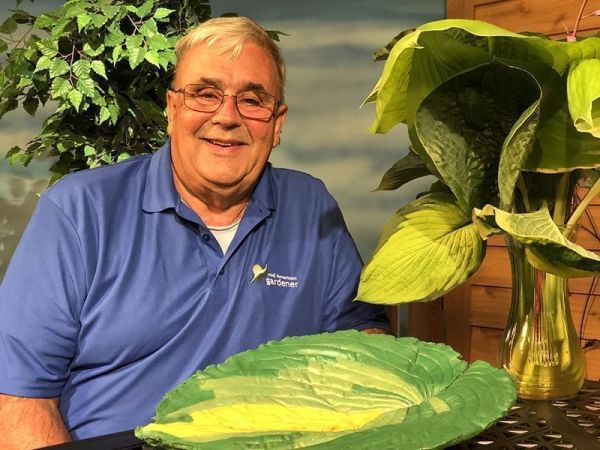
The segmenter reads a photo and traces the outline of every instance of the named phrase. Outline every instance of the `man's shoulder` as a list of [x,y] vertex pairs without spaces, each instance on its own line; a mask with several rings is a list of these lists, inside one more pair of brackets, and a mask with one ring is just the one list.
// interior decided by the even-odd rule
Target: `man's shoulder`
[[312,189],[318,191],[327,192],[324,182],[320,179],[314,176],[302,171],[285,168],[278,168],[274,167],[271,169],[273,178],[278,187],[286,187]]
[[66,175],[47,190],[44,195],[55,201],[63,199],[81,196],[108,196],[112,193],[119,193],[124,194],[130,186],[144,183],[148,165],[152,155],[133,156],[127,160],[110,165],[83,170]]

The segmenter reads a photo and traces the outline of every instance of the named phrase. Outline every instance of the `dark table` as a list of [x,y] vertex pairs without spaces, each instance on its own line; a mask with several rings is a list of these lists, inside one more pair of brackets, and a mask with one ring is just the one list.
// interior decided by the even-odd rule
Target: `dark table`
[[[543,401],[519,400],[506,416],[474,438],[450,448],[461,449],[487,448],[492,449],[557,449],[600,450],[600,381],[587,381],[575,398],[562,401]],[[148,450],[134,435],[132,431],[118,433],[46,448],[56,450]]]

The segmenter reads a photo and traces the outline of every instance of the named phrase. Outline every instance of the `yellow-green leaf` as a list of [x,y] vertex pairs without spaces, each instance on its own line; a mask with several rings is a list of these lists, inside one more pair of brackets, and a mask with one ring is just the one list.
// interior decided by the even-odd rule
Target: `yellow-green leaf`
[[449,194],[437,193],[425,196],[400,209],[384,227],[379,243],[370,260],[363,269],[358,290],[357,299],[365,302],[383,304],[396,304],[415,301],[426,301],[435,299],[457,286],[474,273],[481,263],[485,254],[485,244],[468,216],[461,209],[454,198]]
[[572,65],[568,75],[567,88],[569,111],[575,126],[579,131],[589,133],[595,137],[600,139],[600,59],[584,59]]
[[316,448],[327,450],[350,448],[354,450],[442,448],[461,441],[479,432],[507,411],[516,399],[514,383],[508,374],[481,361],[468,365],[447,345],[420,342],[416,339],[364,334],[354,330],[290,338],[270,342],[256,349],[235,355],[222,364],[207,367],[167,394],[158,406],[153,422],[135,430],[136,436],[159,448],[178,448],[222,450],[234,448],[257,448],[275,450],[288,450],[292,448]]

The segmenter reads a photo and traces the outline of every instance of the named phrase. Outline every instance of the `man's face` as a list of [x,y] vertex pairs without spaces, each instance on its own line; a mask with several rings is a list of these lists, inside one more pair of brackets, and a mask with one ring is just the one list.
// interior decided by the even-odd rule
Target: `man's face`
[[[249,194],[268,160],[272,148],[278,144],[287,109],[285,105],[279,106],[271,120],[248,119],[240,115],[234,98],[226,96],[219,110],[212,113],[197,112],[185,107],[183,94],[169,91],[167,97],[168,130],[171,140],[173,165],[176,178],[190,194],[199,195],[209,192],[225,191]],[[213,48],[201,44],[187,50],[179,65],[174,87],[179,90],[189,84],[207,84],[220,88],[227,95],[235,95],[245,90],[259,88],[278,98],[279,87],[275,63],[267,51],[250,41],[244,45],[238,58],[231,60],[228,54],[220,54]]]

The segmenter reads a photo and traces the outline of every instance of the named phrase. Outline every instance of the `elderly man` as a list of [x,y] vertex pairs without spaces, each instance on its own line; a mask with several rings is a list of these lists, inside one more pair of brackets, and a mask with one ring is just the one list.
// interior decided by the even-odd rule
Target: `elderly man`
[[129,429],[149,421],[162,395],[198,370],[272,339],[352,328],[384,332],[390,328],[380,308],[352,301],[362,264],[335,202],[320,181],[299,172],[274,168],[267,162],[272,148],[278,145],[288,107],[282,102],[285,72],[279,50],[263,29],[247,18],[219,18],[204,23],[178,42],[176,76],[166,99],[170,141],[155,154],[133,158],[123,163],[69,175],[43,194],[0,288],[0,433],[4,448],[29,448]]

